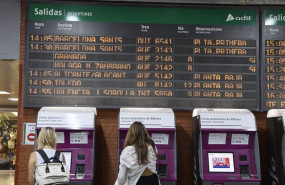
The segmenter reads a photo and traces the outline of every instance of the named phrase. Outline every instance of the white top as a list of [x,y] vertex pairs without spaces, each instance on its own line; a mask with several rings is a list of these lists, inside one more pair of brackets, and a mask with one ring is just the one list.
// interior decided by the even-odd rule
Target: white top
[[[55,153],[55,150],[53,149],[43,149],[46,154],[48,157],[49,158],[54,157]],[[36,165],[39,164],[44,163],[44,161],[40,154],[37,152],[36,153],[37,161]],[[62,153],[60,153],[59,160],[62,161]]]
[[146,168],[147,168],[154,173],[157,173],[156,168],[156,163],[157,159],[154,151],[151,145],[148,148],[148,159],[149,163],[146,165],[139,165],[138,162],[138,158],[134,146],[127,146],[122,152],[120,158],[119,172],[118,177],[115,183],[115,185],[136,185],[137,182]]

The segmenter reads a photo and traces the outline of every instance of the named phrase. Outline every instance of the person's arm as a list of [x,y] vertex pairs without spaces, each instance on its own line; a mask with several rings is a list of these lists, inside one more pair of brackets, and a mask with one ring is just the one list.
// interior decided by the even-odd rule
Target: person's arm
[[123,164],[120,164],[119,166],[118,181],[119,185],[123,185],[125,182],[126,178],[127,166]]
[[28,180],[31,185],[34,185],[35,183],[34,171],[36,166],[36,161],[37,159],[36,154],[37,153],[33,152],[30,155],[30,157],[28,165]]
[[62,154],[62,163],[66,163],[64,154]]
[[125,147],[120,156],[120,160],[119,171],[117,179],[119,185],[124,185],[126,180],[127,174],[127,169],[130,168],[130,163],[129,158],[130,160],[130,154],[133,148],[129,147]]

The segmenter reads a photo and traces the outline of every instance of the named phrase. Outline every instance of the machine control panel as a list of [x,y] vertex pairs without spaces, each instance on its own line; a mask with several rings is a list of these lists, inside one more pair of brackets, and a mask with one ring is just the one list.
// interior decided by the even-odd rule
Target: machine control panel
[[247,155],[239,155],[239,160],[242,161],[247,161]]
[[248,185],[260,185],[260,173],[259,150],[257,132],[254,115],[250,111],[243,109],[195,109],[193,112],[193,147],[195,151],[194,156],[194,173],[197,177],[197,182],[194,182],[194,185],[235,185],[239,184]]
[[157,168],[158,170],[158,174],[161,179],[169,178],[168,177],[168,169],[167,164],[158,164],[158,168]]
[[167,160],[166,155],[167,154],[159,154],[158,156],[158,160],[161,161],[166,161]]
[[56,142],[57,146],[57,150],[63,153],[65,157],[65,161],[70,172],[69,183],[71,185],[92,185],[94,181],[93,176],[94,176],[95,134],[95,118],[97,113],[96,108],[92,107],[42,107],[38,113],[37,122],[37,129],[39,132],[41,128],[49,126],[53,126],[55,129],[57,138]]
[[248,165],[241,165],[239,166],[241,178],[244,179],[250,179],[251,177],[249,167]]
[[124,148],[124,142],[129,128],[133,122],[138,121],[144,125],[155,144],[157,151],[158,156],[157,163],[157,173],[160,179],[162,185],[176,185],[177,176],[176,167],[176,130],[174,113],[172,109],[166,108],[121,108],[119,116],[118,141],[119,145],[118,150],[119,155]]
[[78,154],[77,157],[78,160],[85,160],[85,155],[83,154]]
[[77,164],[76,167],[76,179],[84,179],[85,177],[86,172],[84,171],[86,171],[85,168],[86,166],[83,164]]

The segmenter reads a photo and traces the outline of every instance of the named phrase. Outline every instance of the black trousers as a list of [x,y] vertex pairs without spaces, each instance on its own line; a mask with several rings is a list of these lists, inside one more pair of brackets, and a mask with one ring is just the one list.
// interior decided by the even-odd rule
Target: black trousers
[[153,173],[155,174],[153,174],[149,176],[141,176],[138,181],[136,185],[159,185],[159,180],[157,174]]

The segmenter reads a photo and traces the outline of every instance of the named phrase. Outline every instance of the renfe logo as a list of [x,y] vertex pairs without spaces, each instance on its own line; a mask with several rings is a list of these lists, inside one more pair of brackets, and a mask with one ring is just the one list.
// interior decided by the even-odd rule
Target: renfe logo
[[225,157],[213,157],[212,160],[213,168],[230,168],[230,159]]
[[234,17],[233,16],[232,14],[228,14],[228,16],[226,20],[227,22],[235,20],[238,21],[250,21],[252,18],[252,16],[249,16],[245,15],[242,17],[236,17],[238,16]]

